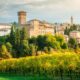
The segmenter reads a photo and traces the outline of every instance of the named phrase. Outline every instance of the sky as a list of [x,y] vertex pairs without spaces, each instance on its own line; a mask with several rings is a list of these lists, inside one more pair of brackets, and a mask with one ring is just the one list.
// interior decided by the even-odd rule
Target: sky
[[18,19],[17,12],[21,10],[24,11],[28,12],[27,13],[27,21],[31,20],[32,19],[38,19],[43,21],[47,21],[51,23],[59,23],[70,22],[70,18],[72,15],[74,19],[74,23],[79,23],[80,25],[80,0],[0,0],[0,23],[7,23],[14,22],[18,22]]

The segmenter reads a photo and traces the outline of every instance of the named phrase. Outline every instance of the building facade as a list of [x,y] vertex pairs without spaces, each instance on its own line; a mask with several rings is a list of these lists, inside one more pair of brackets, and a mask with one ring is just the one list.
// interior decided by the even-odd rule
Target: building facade
[[18,24],[22,25],[26,24],[26,12],[24,11],[19,11],[18,14]]
[[13,25],[10,24],[0,23],[0,36],[4,36],[9,34],[11,30],[11,26]]
[[35,19],[28,21],[26,21],[26,16],[27,18],[26,13],[25,11],[21,11],[19,12],[18,13],[18,21],[19,25],[24,26],[26,27],[27,33],[29,37],[37,37],[39,35],[52,34],[54,35],[54,26],[51,24],[47,22],[43,21],[42,21]]
[[70,33],[69,37],[71,38],[75,38],[80,45],[80,32],[78,31],[74,31],[70,32]]
[[[26,27],[26,30],[29,37],[33,37],[31,36],[37,37],[39,35],[51,34],[54,35],[55,33],[64,35],[64,30],[67,28],[65,27],[70,28],[71,25],[72,23],[73,25],[73,17],[71,17],[71,24],[67,24],[69,23],[56,24],[52,24],[45,21],[42,21],[35,19],[29,21],[25,20],[27,19],[27,13],[24,11],[19,11],[18,14],[18,25],[21,27],[19,28]],[[11,29],[11,25],[9,24],[0,24],[0,36],[8,35],[9,34]]]
[[51,34],[54,35],[54,26],[52,24],[45,22],[35,19],[27,22],[28,32],[29,37],[33,37],[31,36],[37,37],[39,35]]
[[54,23],[56,33],[59,34],[65,35],[64,34],[64,32],[67,27],[69,29],[71,26],[71,24],[67,23],[61,23],[63,24],[57,23],[55,25]]

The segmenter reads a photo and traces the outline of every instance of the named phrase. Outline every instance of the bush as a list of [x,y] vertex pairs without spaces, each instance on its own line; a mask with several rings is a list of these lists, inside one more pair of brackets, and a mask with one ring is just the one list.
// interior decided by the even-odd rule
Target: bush
[[61,53],[48,54],[41,56],[35,56],[23,58],[17,59],[12,59],[4,60],[0,61],[0,72],[5,73],[5,72],[19,74],[26,74],[35,75],[35,74],[47,76],[54,76],[52,75],[59,76],[57,75],[61,76],[61,74],[65,73],[63,74],[67,73],[67,74],[71,71],[77,73],[75,72],[80,72],[80,55],[78,55],[72,52],[73,53],[67,52],[65,54]]
[[11,58],[12,57],[10,52],[8,52],[8,50],[6,46],[4,45],[2,45],[0,51],[0,58]]

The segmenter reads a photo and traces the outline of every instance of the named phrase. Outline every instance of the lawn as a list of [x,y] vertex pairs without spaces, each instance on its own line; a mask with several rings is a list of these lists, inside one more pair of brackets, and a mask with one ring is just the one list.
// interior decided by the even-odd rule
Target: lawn
[[61,77],[50,78],[46,77],[42,76],[44,77],[34,76],[35,77],[30,76],[26,77],[22,76],[2,76],[1,78],[0,76],[0,80],[80,80],[80,78],[77,78],[73,79],[75,78],[70,79],[69,77],[63,77],[63,79],[61,79]]
[[33,76],[35,77],[31,76],[26,77],[22,76],[2,76],[1,75],[0,80],[50,80],[45,77]]

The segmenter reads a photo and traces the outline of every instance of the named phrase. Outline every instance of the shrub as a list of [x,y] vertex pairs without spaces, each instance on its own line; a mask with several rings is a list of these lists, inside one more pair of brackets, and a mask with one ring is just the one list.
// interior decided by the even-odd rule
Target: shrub
[[59,76],[57,75],[62,76],[62,74],[67,73],[70,71],[77,72],[75,71],[80,72],[80,55],[78,55],[74,53],[72,53],[66,52],[65,54],[61,53],[47,54],[39,56],[35,56],[23,58],[17,59],[12,59],[4,60],[0,61],[0,72],[6,73],[5,72],[13,73],[18,74],[16,73],[21,74],[29,74],[33,75],[35,74],[47,76],[54,76],[52,75]]

